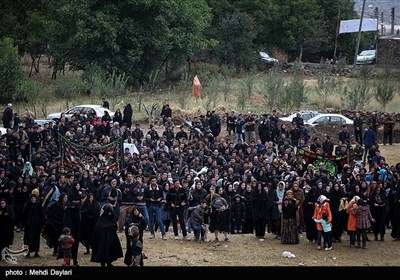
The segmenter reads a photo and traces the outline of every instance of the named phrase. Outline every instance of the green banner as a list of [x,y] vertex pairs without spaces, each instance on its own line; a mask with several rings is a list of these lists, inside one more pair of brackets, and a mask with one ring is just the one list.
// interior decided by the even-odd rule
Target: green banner
[[93,172],[97,172],[101,170],[107,171],[108,169],[119,170],[120,165],[121,145],[121,137],[114,141],[106,145],[86,146],[82,146],[59,134],[59,137],[61,145],[63,160],[63,164],[68,171],[77,167],[81,167],[85,169]]

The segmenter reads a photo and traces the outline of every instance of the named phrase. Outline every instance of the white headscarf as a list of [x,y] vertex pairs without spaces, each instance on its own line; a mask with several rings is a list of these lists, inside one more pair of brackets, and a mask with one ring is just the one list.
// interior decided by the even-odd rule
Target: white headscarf
[[[280,181],[278,184],[278,187],[276,189],[277,195],[279,200],[282,202],[284,197],[285,192],[285,188],[282,189],[282,190],[279,189],[279,185],[283,184],[284,188],[285,186],[285,182],[284,181]],[[278,204],[278,209],[280,213],[282,210],[282,204]]]
[[30,162],[28,161],[27,161],[24,166],[22,172],[23,175],[25,175],[25,173],[28,173],[31,177],[33,173],[33,168]]
[[326,201],[330,201],[329,200],[326,196],[322,195],[320,195],[317,200],[317,203],[322,204]]

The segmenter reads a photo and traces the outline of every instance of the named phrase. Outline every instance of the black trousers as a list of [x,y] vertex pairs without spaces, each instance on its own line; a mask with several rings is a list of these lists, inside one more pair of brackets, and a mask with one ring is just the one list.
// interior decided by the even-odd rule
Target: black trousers
[[266,226],[266,219],[264,218],[257,218],[255,221],[255,233],[257,237],[263,237],[265,236]]
[[363,142],[363,138],[361,129],[360,131],[355,130],[354,132],[355,136],[355,138],[356,142],[360,143],[362,146]]
[[178,217],[182,232],[183,236],[185,237],[187,234],[186,230],[186,226],[184,218],[183,211],[184,210],[181,206],[180,208],[176,208],[171,210],[171,219],[172,219],[174,235],[177,236],[178,236],[179,232],[178,234],[177,217]]

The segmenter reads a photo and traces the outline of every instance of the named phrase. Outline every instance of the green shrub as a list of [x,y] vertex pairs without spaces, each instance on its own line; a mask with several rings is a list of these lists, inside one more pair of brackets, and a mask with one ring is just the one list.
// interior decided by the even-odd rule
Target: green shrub
[[9,38],[2,38],[0,41],[0,103],[7,103],[11,101],[18,101],[18,90],[23,78],[23,73],[22,71],[20,58],[18,54],[18,49],[13,44],[13,40]]
[[68,77],[69,76],[65,76],[63,77],[58,79],[54,81],[53,85],[54,87],[54,92],[56,96],[63,97],[67,99],[71,99],[78,95],[81,95],[82,93],[86,93],[88,89],[88,84],[79,77],[74,76]]
[[27,102],[38,99],[38,98],[43,97],[41,94],[43,87],[38,81],[27,78],[26,78],[22,80],[22,81],[17,94],[18,96],[18,100],[25,102]]

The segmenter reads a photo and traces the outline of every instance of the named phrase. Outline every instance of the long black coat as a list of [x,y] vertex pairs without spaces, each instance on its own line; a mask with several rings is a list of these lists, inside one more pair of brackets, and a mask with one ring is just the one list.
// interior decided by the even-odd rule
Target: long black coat
[[263,189],[259,192],[256,188],[252,193],[251,199],[252,209],[253,216],[254,220],[261,219],[266,219],[267,217],[267,212],[269,204],[269,197],[266,191]]
[[37,200],[36,204],[28,201],[25,206],[23,211],[23,215],[25,224],[24,237],[24,244],[28,246],[30,252],[38,252],[40,247],[40,236],[42,228],[44,224],[44,218],[41,203]]
[[110,206],[106,205],[102,214],[99,218],[96,224],[92,241],[92,252],[91,261],[99,263],[110,263],[116,260],[121,257],[123,257],[123,253],[120,241],[117,234],[117,225],[114,221],[114,218],[112,209]]
[[132,118],[133,112],[132,108],[130,104],[127,104],[123,111],[123,123],[126,123],[128,128],[131,128],[132,124]]
[[348,216],[345,210],[339,211],[339,207],[341,200],[341,198],[345,197],[345,194],[339,189],[337,192],[334,188],[327,194],[327,198],[331,199],[330,200],[330,207],[332,215],[332,235],[334,239],[340,239],[342,233],[346,226],[347,222],[347,218]]
[[80,241],[84,246],[89,247],[92,242],[93,233],[94,229],[99,217],[101,207],[99,202],[94,200],[93,203],[89,203],[88,199],[84,204],[81,209],[81,218],[80,237]]
[[65,211],[63,219],[63,227],[69,227],[71,230],[71,234],[75,241],[71,249],[72,259],[76,260],[77,258],[78,251],[80,240],[80,230],[81,220],[80,207],[81,209],[80,195],[77,189],[73,188],[69,195],[69,199],[70,201],[68,206]]
[[240,200],[240,202],[236,202],[236,200],[232,203],[231,208],[231,212],[232,224],[239,226],[244,224],[246,219],[246,207],[245,203]]
[[59,245],[58,239],[62,233],[63,225],[64,212],[67,206],[67,204],[62,203],[62,197],[60,197],[58,201],[53,203],[49,205],[45,211],[46,216],[46,220],[42,236],[46,239],[48,247],[52,248]]
[[8,205],[3,209],[1,207],[0,210],[0,251],[4,248],[9,246],[13,244],[14,234],[14,212],[12,207]]
[[2,120],[4,128],[11,128],[11,123],[13,116],[13,109],[11,107],[7,107],[4,111],[3,113]]

